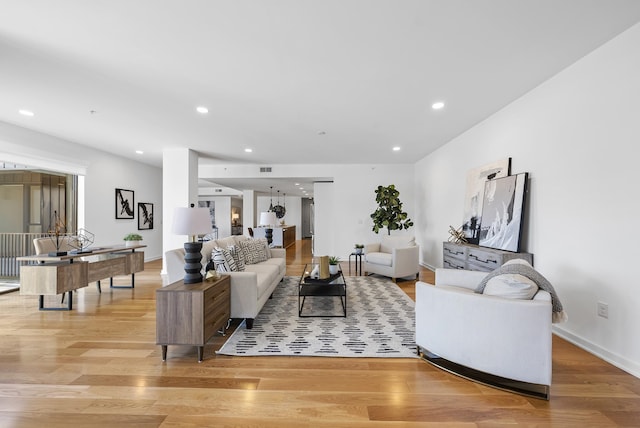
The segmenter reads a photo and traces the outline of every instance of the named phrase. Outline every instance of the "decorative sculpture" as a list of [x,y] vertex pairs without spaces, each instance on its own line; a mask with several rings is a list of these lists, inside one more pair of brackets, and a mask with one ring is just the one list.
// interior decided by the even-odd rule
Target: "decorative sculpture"
[[49,237],[54,244],[56,251],[48,254],[50,256],[62,256],[68,253],[65,251],[60,251],[60,247],[64,241],[69,239],[66,235],[66,227],[64,223],[60,218],[56,210],[55,212],[54,210],[53,227],[48,230]]
[[69,241],[69,245],[77,249],[72,252],[78,254],[86,253],[90,253],[93,251],[87,249],[90,245],[94,243],[94,234],[83,228],[79,228],[75,236]]
[[451,242],[459,244],[462,243],[466,243],[468,242],[462,229],[462,226],[457,229],[454,229],[450,224],[449,228],[449,232],[450,236],[447,242]]

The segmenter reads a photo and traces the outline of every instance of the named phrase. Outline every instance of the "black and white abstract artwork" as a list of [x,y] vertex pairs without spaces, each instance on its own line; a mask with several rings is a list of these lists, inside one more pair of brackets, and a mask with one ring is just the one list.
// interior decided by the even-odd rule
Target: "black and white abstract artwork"
[[148,230],[153,229],[153,203],[144,203],[140,202],[142,203],[138,203],[138,230]]
[[507,158],[470,170],[467,175],[466,189],[462,229],[466,240],[471,244],[478,244],[479,240],[480,225],[482,221],[483,197],[485,182],[497,178],[509,176],[510,172],[510,164],[511,158]]
[[130,190],[115,188],[115,219],[134,219],[134,191]]
[[515,252],[520,251],[520,241],[522,229],[527,180],[529,174],[523,173],[515,175],[487,181],[485,185],[479,243],[480,246]]

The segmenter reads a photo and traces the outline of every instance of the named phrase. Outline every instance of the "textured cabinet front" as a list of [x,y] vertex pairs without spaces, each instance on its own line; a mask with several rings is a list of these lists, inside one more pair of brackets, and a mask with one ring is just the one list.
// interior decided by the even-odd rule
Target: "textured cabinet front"
[[221,279],[215,282],[205,282],[185,285],[181,280],[166,287],[156,290],[156,322],[157,344],[163,345],[163,360],[165,355],[167,345],[190,345],[199,347],[199,360],[202,360],[202,348],[215,333],[224,327],[230,317],[230,280],[228,275],[223,275]]
[[443,242],[443,267],[447,268],[484,271],[492,271],[509,260],[519,258],[527,261],[533,266],[533,255],[529,253],[517,253],[466,244],[457,244],[449,242]]

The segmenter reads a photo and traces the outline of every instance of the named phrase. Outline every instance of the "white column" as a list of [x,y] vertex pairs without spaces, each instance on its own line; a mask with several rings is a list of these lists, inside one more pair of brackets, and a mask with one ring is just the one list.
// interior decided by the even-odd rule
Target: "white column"
[[255,190],[243,190],[243,208],[242,213],[243,234],[246,235],[248,234],[247,227],[255,228],[257,222],[256,220],[257,216],[256,209],[256,200],[257,198]]
[[315,207],[314,226],[314,256],[330,255],[334,255],[334,234],[337,217],[336,212],[337,208],[334,202],[334,186],[332,182],[316,182],[314,185],[314,203]]
[[163,154],[163,205],[162,210],[163,226],[163,268],[162,273],[164,278],[166,263],[164,253],[169,250],[182,247],[188,238],[173,234],[171,230],[173,219],[173,212],[176,207],[187,207],[192,203],[197,206],[198,200],[198,154],[190,149],[179,148],[181,149],[164,149]]

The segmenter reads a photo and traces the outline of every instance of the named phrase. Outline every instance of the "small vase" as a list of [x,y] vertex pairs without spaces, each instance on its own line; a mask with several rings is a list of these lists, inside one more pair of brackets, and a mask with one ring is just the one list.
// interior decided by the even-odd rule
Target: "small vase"
[[329,265],[329,270],[330,274],[334,274],[338,273],[338,265]]
[[125,246],[128,247],[135,246],[139,245],[140,241],[125,241]]
[[356,248],[355,250],[355,254],[359,254],[358,255],[362,254],[363,249],[361,248]]

